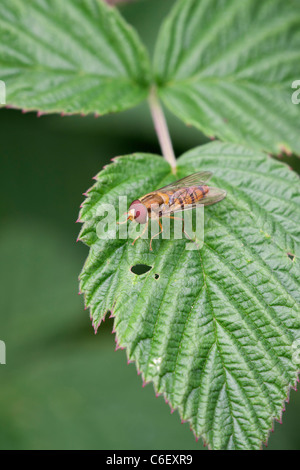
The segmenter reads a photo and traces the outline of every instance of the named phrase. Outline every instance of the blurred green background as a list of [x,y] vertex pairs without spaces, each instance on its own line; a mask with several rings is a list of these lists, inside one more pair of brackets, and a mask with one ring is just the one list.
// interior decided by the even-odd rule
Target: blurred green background
[[[7,365],[0,365],[0,449],[203,449],[202,442],[196,442],[187,424],[181,426],[178,413],[171,414],[162,397],[156,399],[151,384],[144,388],[133,364],[127,366],[125,351],[114,351],[115,346],[111,320],[106,320],[95,336],[82,298],[78,294],[78,276],[89,249],[75,241],[80,227],[75,223],[83,193],[92,183],[91,178],[114,156],[139,151],[160,153],[147,105],[143,104],[134,110],[101,118],[46,116],[39,118],[33,113],[24,115],[20,112],[2,109],[0,115],[1,149],[0,198],[1,206],[0,257],[1,275],[0,316],[0,339],[5,341],[7,350]],[[161,22],[174,0],[143,0],[121,7],[123,14],[136,28],[151,52]],[[283,416],[283,425],[275,424],[275,432],[270,436],[268,449],[300,449],[300,394],[291,391],[291,402]],[[186,127],[167,113],[167,117],[177,155],[207,140],[197,131]],[[299,160],[289,157],[287,162],[299,172]]]

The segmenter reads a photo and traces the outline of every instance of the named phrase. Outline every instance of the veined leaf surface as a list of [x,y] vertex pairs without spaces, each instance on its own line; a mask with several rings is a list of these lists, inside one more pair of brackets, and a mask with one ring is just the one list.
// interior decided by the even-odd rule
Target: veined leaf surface
[[[300,336],[299,250],[300,202],[298,177],[285,165],[257,152],[241,146],[216,142],[192,150],[178,159],[177,175],[172,175],[169,165],[159,156],[139,154],[120,157],[98,174],[81,211],[80,218],[84,222],[80,237],[91,249],[80,277],[80,285],[96,329],[109,310],[113,315],[118,346],[125,347],[129,359],[134,360],[145,382],[152,381],[156,392],[163,395],[173,409],[177,408],[182,419],[189,421],[196,436],[201,436],[213,449],[257,449],[266,440],[274,418],[279,419],[290,388],[296,383],[299,364],[297,352]],[[128,203],[146,193],[191,173],[210,169],[214,174],[210,184],[227,190],[227,197],[221,202],[205,209],[205,238],[202,250],[188,251],[184,240],[154,239],[152,253],[149,249],[149,240],[138,240],[134,246],[127,240],[101,240],[96,236],[97,210],[102,203],[110,203],[118,207],[118,197],[128,195]],[[134,265],[146,265],[152,267],[144,274],[134,274],[131,269]]]
[[147,96],[149,76],[149,67],[147,53],[133,29],[124,21],[116,9],[108,6],[100,0],[10,0],[2,0],[0,4],[0,77],[6,84],[7,104],[14,107],[45,112],[84,113],[96,113],[100,114],[127,109],[137,104]]
[[196,126],[208,136],[216,136],[225,141],[244,143],[258,149],[263,149],[274,154],[294,152],[300,155],[300,105],[292,104],[293,82],[300,78],[300,3],[295,1],[263,0],[179,0],[164,23],[158,39],[155,56],[155,69],[161,97],[165,103],[177,116],[188,124]]

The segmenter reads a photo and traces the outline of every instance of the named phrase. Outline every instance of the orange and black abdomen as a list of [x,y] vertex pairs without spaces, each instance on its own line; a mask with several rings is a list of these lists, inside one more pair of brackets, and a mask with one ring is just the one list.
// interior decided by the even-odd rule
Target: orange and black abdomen
[[170,206],[175,205],[180,205],[183,210],[186,205],[194,204],[202,200],[209,190],[209,187],[205,185],[195,186],[180,189],[173,193],[170,197],[169,202]]

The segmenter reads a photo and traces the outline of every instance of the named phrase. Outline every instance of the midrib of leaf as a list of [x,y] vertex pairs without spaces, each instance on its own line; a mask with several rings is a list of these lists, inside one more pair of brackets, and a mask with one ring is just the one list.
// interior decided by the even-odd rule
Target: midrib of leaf
[[224,2],[217,0],[179,0],[162,26],[156,48],[154,63],[156,70],[156,78],[161,98],[171,111],[188,124],[194,125],[210,137],[215,136],[223,140],[246,144],[253,148],[261,149],[274,154],[295,152],[300,153],[300,143],[297,125],[299,118],[299,108],[291,103],[292,90],[291,85],[296,76],[300,59],[300,45],[296,27],[300,24],[300,10],[290,2],[246,0],[242,2],[230,0]]
[[[247,54],[248,50],[259,44],[262,40],[266,40],[269,36],[275,33],[280,33],[286,29],[287,24],[291,25],[299,23],[299,18],[295,15],[288,14],[287,18],[289,18],[289,22],[283,23],[283,18],[275,18],[274,24],[271,17],[267,25],[263,24],[264,28],[252,28],[246,34],[243,38],[244,41],[234,42],[227,48],[225,52],[222,49],[222,55],[218,55],[213,58],[208,65],[204,66],[198,73],[193,74],[189,77],[181,77],[177,75],[179,66],[184,71],[188,66],[187,62],[190,60],[193,63],[197,62],[193,57],[194,52],[198,55],[209,46],[205,42],[205,36],[201,41],[201,49],[199,49],[199,42],[195,40],[195,46],[191,45],[182,62],[177,64],[177,70],[173,70],[177,82],[201,79],[203,77],[214,78],[214,74],[209,72],[217,65],[221,63],[228,64],[233,54],[238,63],[240,58],[239,54],[244,58]],[[271,57],[268,50],[263,57],[258,57],[263,64],[264,68],[270,66],[271,60],[278,64],[278,57],[287,60],[289,55],[293,58],[300,58],[300,50],[295,48],[293,51],[287,50],[277,51],[273,51]],[[233,80],[240,73],[244,72],[245,68],[238,68],[234,71]],[[219,79],[230,78],[227,72],[225,75],[218,75]],[[257,62],[247,63],[247,68],[252,68]],[[210,30],[210,40],[215,32],[219,32],[218,28],[217,31]],[[267,84],[278,85],[275,79],[273,83],[268,80]],[[224,27],[223,21],[221,21],[220,26]]]
[[[157,310],[153,331],[151,338],[151,342],[148,362],[146,366],[145,373],[145,377],[149,376],[148,375],[149,369],[149,364],[150,358],[153,354],[153,349],[155,342],[155,338],[157,334],[158,322],[160,318],[161,313],[161,306],[165,298],[167,291],[168,287],[172,284],[173,278],[177,270],[177,269],[181,269],[181,261],[184,254],[189,258],[189,253],[185,251],[185,246],[183,243],[182,245],[183,248],[179,256],[177,256],[176,263],[174,265],[172,273],[169,276],[169,280],[165,287],[162,298],[161,297],[159,306]],[[162,256],[166,255],[162,249]],[[159,355],[164,354],[164,351],[162,350]],[[165,337],[165,341],[169,338]],[[177,295],[180,295],[179,291]],[[146,285],[146,281],[145,283],[144,285]]]
[[[279,153],[286,146],[289,152],[289,145],[284,143],[290,141],[291,136],[296,141],[300,140],[297,126],[298,110],[293,108],[290,102],[290,96],[287,90],[283,90],[288,100],[290,111],[284,115],[286,119],[282,119],[282,100],[277,102],[273,100],[272,90],[262,87],[257,88],[253,87],[254,83],[247,81],[247,86],[241,87],[244,81],[234,81],[220,80],[215,88],[211,83],[201,89],[201,81],[196,82],[197,89],[189,88],[187,93],[183,84],[176,84],[173,89],[177,96],[170,99],[168,95],[168,87],[160,90],[161,95],[168,108],[176,114],[180,114],[183,119],[201,129],[208,135],[235,142],[246,141],[250,147],[266,148],[266,145],[271,145],[274,153]],[[186,111],[188,106],[194,107],[196,102],[198,109],[197,116]],[[216,100],[222,103],[222,108],[216,109]],[[225,124],[222,116],[230,121],[230,126]],[[180,106],[183,101],[185,102],[185,110]],[[243,122],[244,128],[240,129]],[[256,144],[252,143],[255,138]],[[200,109],[204,115],[201,116]]]
[[[248,86],[257,85],[262,86],[255,78],[251,79],[247,78],[240,78],[234,75],[228,75],[220,77],[216,76],[205,76],[203,77],[197,74],[188,78],[184,78],[179,80],[175,79],[170,80],[164,84],[165,88],[174,87],[172,86],[180,85],[184,86],[199,83],[208,85],[212,84],[217,86],[221,83],[229,83],[240,85],[244,85]],[[271,89],[277,90],[281,90],[284,88],[281,84],[268,82],[267,86]]]
[[[49,43],[42,40],[39,36],[35,36],[30,30],[24,30],[12,24],[10,24],[5,20],[0,21],[0,26],[4,27],[5,29],[18,34],[18,35],[22,36],[23,44],[29,39],[29,43],[31,42],[30,46],[32,47],[38,40],[39,46],[44,46],[46,53],[54,53],[54,57],[59,57],[67,64],[71,66],[70,70],[73,70],[73,67],[79,65],[75,62],[72,62],[70,56],[66,55],[60,50],[58,51],[54,48]],[[24,54],[24,48],[18,50],[19,54]],[[69,42],[70,38],[67,34],[67,39]],[[31,60],[29,56],[26,57],[29,61]],[[31,62],[28,62],[28,65],[31,65]]]
[[[266,131],[275,136],[277,130],[277,153],[281,150],[280,145],[284,143],[288,136],[298,140],[299,134],[296,124],[298,116],[296,108],[285,120],[275,118],[281,111],[280,106],[273,101],[270,90],[260,87],[260,96],[256,96],[256,90],[245,86],[241,89],[238,88],[243,82],[236,81],[231,83],[225,80],[219,80],[219,87],[215,88],[211,86],[201,91],[201,82],[196,83],[199,87],[197,91],[189,89],[189,93],[192,99],[192,103],[197,103],[214,122],[220,121],[220,132],[217,128],[208,130],[209,134],[222,138],[226,135],[228,139],[238,142],[239,138],[237,136],[241,122],[244,121],[244,125],[247,126],[247,136],[242,137],[251,144],[249,137],[254,137],[260,144],[261,148],[265,147],[266,141]],[[232,124],[234,123],[235,131],[230,128],[226,127],[222,121],[222,115],[228,116]],[[212,101],[217,100],[222,100],[222,110],[217,113],[214,109]],[[198,122],[192,118],[187,119],[199,128]],[[270,96],[266,105],[266,101],[262,103],[262,94],[265,99]],[[172,110],[174,110],[173,106],[167,102],[168,107]],[[256,123],[256,127],[251,126],[251,121]],[[242,115],[240,109],[248,112]],[[248,80],[247,85],[252,85]]]
[[[213,69],[215,65],[222,63],[229,64],[233,54],[238,63],[239,59],[247,56],[247,52],[265,40],[270,36],[283,32],[289,26],[299,23],[299,17],[294,12],[286,11],[278,17],[274,18],[271,14],[263,16],[261,21],[251,22],[248,29],[244,31],[243,38],[237,37],[233,34],[236,20],[235,15],[247,6],[251,5],[252,0],[242,2],[229,2],[225,9],[224,7],[221,13],[212,16],[212,22],[203,24],[201,29],[194,38],[194,41],[189,44],[189,48],[184,50],[184,54],[173,53],[173,57],[177,57],[177,63],[170,66],[167,61],[171,59],[172,55],[170,51],[166,55],[165,70],[172,69],[172,75],[178,83],[184,80],[201,78],[204,75],[209,75],[212,79],[214,74],[209,74],[209,70]],[[210,2],[206,2],[203,0],[196,5],[191,2],[184,4],[184,2],[177,2],[177,11],[175,7],[167,21],[169,28],[176,17],[176,28],[177,36],[181,37],[184,33],[188,37],[190,31],[196,32],[192,22],[198,23],[198,18],[203,17],[203,13],[210,8]],[[209,47],[217,35],[226,27],[231,36],[226,37],[231,41],[226,43],[226,49],[220,51],[216,48]],[[185,75],[190,68],[189,63],[193,65],[198,64],[200,55],[208,49],[210,55],[209,64],[201,64],[201,70],[196,73],[189,73],[188,77],[182,77],[181,72]],[[269,53],[271,51],[266,51],[265,61],[268,63]],[[300,57],[299,49],[295,48],[295,52],[298,58]],[[177,49],[182,49],[183,45],[178,41]],[[185,7],[190,9],[195,8],[197,12],[189,12]],[[235,76],[244,69],[235,69]],[[159,51],[157,51],[157,56],[154,60],[158,61]],[[281,52],[290,53],[286,48]],[[170,73],[169,71],[166,75],[167,82]],[[176,50],[176,44],[171,47]],[[269,8],[271,3],[267,2]],[[212,57],[213,52],[217,53]],[[246,65],[252,65],[247,62]],[[202,10],[202,14],[198,12]],[[227,72],[224,76],[228,76]]]
[[206,287],[204,275],[204,271],[203,274],[203,283],[195,297],[195,299],[192,304],[190,308],[187,316],[184,322],[184,325],[180,339],[179,345],[177,351],[175,362],[174,375],[173,387],[172,391],[175,395],[176,392],[175,387],[177,376],[176,372],[177,372],[178,367],[179,351],[180,353],[182,347],[182,343],[184,339],[186,329],[192,313],[192,311],[195,305],[199,300],[199,299],[202,294],[205,287]]
[[[49,52],[53,53],[55,57],[59,57],[71,68],[63,68],[53,67],[52,64],[47,66],[44,64],[42,65],[37,63],[33,64],[30,57],[27,54],[28,63],[23,65],[22,67],[31,71],[34,66],[36,70],[45,71],[48,73],[53,73],[54,75],[60,72],[64,74],[67,73],[72,74],[77,73],[81,76],[99,76],[108,77],[103,71],[96,73],[95,71],[89,72],[79,67],[80,63],[71,60],[70,55],[66,55],[52,47],[50,43],[42,41],[39,36],[34,36],[29,30],[23,31],[18,28],[14,28],[12,24],[10,29],[19,33],[23,34],[24,38],[22,39],[30,38],[34,45],[38,40],[39,46],[43,44],[45,48],[45,52]],[[126,70],[124,66],[119,70],[114,70],[115,74],[111,78],[119,78],[126,77],[128,80]],[[97,65],[97,56],[96,51],[94,51],[84,48],[82,52],[90,54],[90,58],[93,63]],[[113,58],[114,54],[113,51],[107,51],[107,55],[101,58],[101,63],[106,62],[109,72],[113,69],[109,69],[110,63],[106,58]],[[75,38],[73,36],[69,35],[67,31],[64,31],[64,38],[67,42]],[[77,50],[82,47],[83,43],[78,40],[74,46]],[[0,25],[7,27],[7,23],[0,20]],[[113,65],[121,66],[123,62],[119,61]],[[24,56],[24,49],[17,51]],[[61,33],[63,29],[58,29],[55,34]],[[6,64],[1,60],[2,65]]]
[[[206,290],[209,301],[210,308],[210,312],[212,317],[212,322],[214,331],[216,350],[219,356],[222,366],[223,371],[224,383],[228,405],[230,411],[231,421],[233,421],[233,416],[234,416],[231,404],[230,396],[228,388],[227,379],[227,373],[230,374],[225,365],[222,354],[222,350],[219,343],[217,329],[218,322],[216,320],[213,313],[213,308],[210,296],[209,290],[205,281]],[[253,419],[253,416],[255,421],[260,431],[262,437],[263,435],[259,422],[258,417],[252,405],[250,405],[250,414]],[[216,402],[215,408],[213,412],[212,421],[214,421],[216,409],[218,404],[218,400],[223,388],[220,388],[219,396]],[[253,444],[246,433],[243,430],[247,443],[251,446]],[[200,253],[201,264],[203,272],[204,279],[206,280],[206,275],[204,269],[203,264]],[[240,389],[245,398],[245,394],[242,388],[239,386]],[[212,442],[214,442],[214,435],[212,432]],[[248,398],[246,395],[247,403],[249,405]],[[261,389],[264,395],[265,395],[264,390]],[[248,367],[248,361],[245,361]],[[234,437],[232,434],[233,438],[234,443]],[[248,410],[249,412],[249,406]]]
[[[96,329],[108,310],[114,313],[117,344],[127,348],[128,359],[136,361],[145,381],[153,381],[157,392],[163,394],[173,408],[177,408],[182,418],[189,421],[197,436],[201,435],[211,448],[258,448],[266,438],[275,416],[278,420],[290,386],[294,385],[297,375],[295,366],[290,359],[291,344],[300,334],[300,310],[297,303],[298,268],[297,225],[288,224],[289,218],[297,221],[300,215],[296,205],[298,180],[284,165],[246,148],[217,142],[192,150],[178,160],[177,178],[201,169],[209,169],[215,172],[213,184],[228,190],[226,201],[212,207],[206,214],[204,245],[200,252],[185,252],[183,241],[174,243],[164,240],[154,242],[155,255],[149,252],[149,241],[138,241],[133,247],[128,243],[95,241],[91,247],[92,255],[82,275],[81,286],[86,295],[86,302],[91,308]],[[110,199],[110,194],[124,193],[124,186],[118,187],[126,171],[131,175],[131,160],[126,164],[122,158],[116,166],[110,166],[98,175],[100,181],[111,181],[107,187],[96,182],[97,204]],[[150,160],[145,156],[147,171],[147,188],[138,187],[130,196],[134,199],[147,191],[150,185],[149,176],[158,161],[155,157],[149,172]],[[152,265],[152,269],[143,276],[133,276],[130,271],[130,266],[137,263]],[[267,205],[264,187],[269,191],[274,190],[284,205]],[[138,172],[138,186],[144,182],[142,156],[137,158]],[[94,210],[88,203],[83,213],[89,224]],[[169,173],[167,170],[152,189],[165,183]],[[162,358],[160,372],[156,372],[154,359]],[[289,250],[297,256],[292,263],[286,255]],[[293,203],[291,212],[284,213],[289,201]],[[154,273],[160,273],[159,281],[154,280]],[[118,265],[116,273],[111,269]]]
[[[197,295],[194,303],[198,301],[203,289],[205,289],[207,295],[209,300],[210,311],[212,319],[212,323],[214,331],[214,341],[211,347],[211,349],[215,346],[220,359],[222,364],[225,388],[226,390],[226,395],[229,396],[227,381],[227,377],[226,376],[228,372],[226,367],[222,355],[222,348],[220,347],[217,330],[217,326],[218,324],[221,328],[225,327],[221,323],[217,321],[214,315],[214,311],[212,303],[210,298],[210,294],[206,279],[210,277],[207,274],[204,269],[202,258],[201,251],[199,251],[199,256],[203,277],[203,284],[198,295]],[[268,405],[271,407],[270,411],[273,412],[275,411],[272,406],[267,390],[263,385],[261,381],[259,381],[258,376],[254,373],[257,385],[261,388],[264,395],[268,401]],[[251,414],[259,428],[260,428],[258,417],[251,403],[249,405],[249,400],[246,394],[243,392],[244,395],[251,410],[250,414]],[[254,372],[250,364],[244,356],[244,361],[249,369],[249,372]],[[233,415],[230,404],[230,398],[228,402],[230,410],[230,414],[233,421]],[[184,329],[186,325],[192,310],[191,308],[190,311],[185,321]],[[247,439],[247,443],[251,446],[253,443]],[[176,365],[173,373],[174,373],[176,381]],[[234,305],[236,312],[239,313],[239,309]],[[233,304],[231,299],[227,297],[230,302],[232,306]],[[183,331],[182,336],[180,342],[181,343],[184,334],[184,330]],[[203,368],[203,374],[204,376],[205,365]],[[214,414],[211,420],[214,421]],[[207,356],[207,363],[208,361],[209,353]],[[219,393],[223,392],[221,388]],[[279,372],[282,373],[282,368]],[[217,406],[217,399],[216,404],[215,410]],[[199,388],[200,390],[201,385],[200,383]],[[230,336],[229,332],[226,333]],[[200,397],[200,391],[199,393],[199,399]],[[145,374],[147,377],[147,372]],[[169,329],[172,331],[172,328]],[[177,357],[176,360],[177,363]]]
[[[177,42],[174,36],[175,34],[175,27],[172,32],[173,36],[169,41],[169,46],[170,48],[172,43],[172,49],[181,49],[182,45],[180,41],[181,37],[180,32],[185,31],[193,31],[193,26],[191,20],[192,16],[189,10],[195,8],[195,4],[190,3],[185,5],[182,1],[176,4],[168,19],[166,20],[166,24],[169,26],[179,12],[179,19],[177,18],[176,28],[177,32]],[[169,49],[168,54],[165,54],[165,70],[169,72],[165,74],[168,78],[170,68],[172,68],[172,74],[176,75],[175,71],[179,67],[180,61],[180,56],[178,52],[173,54],[173,63],[169,64],[172,59],[172,55]],[[228,8],[223,15],[218,17],[217,22],[215,19],[213,26],[206,30],[211,38],[218,30],[219,26],[226,24],[228,20],[232,20],[231,16],[231,12]],[[202,36],[203,30],[200,32],[203,43],[202,51],[204,50],[209,43],[208,38],[205,45],[205,37]],[[202,0],[201,4],[199,4],[199,7],[203,12],[209,2],[206,0],[206,2]],[[240,9],[239,2],[231,3],[233,9],[237,8]],[[200,52],[199,45],[195,40],[195,49]],[[189,47],[190,52],[187,54],[191,54],[194,49],[192,44]],[[159,59],[156,56],[154,61]],[[175,59],[177,63],[174,63]],[[186,9],[186,5],[188,5]]]
[[[296,137],[296,130],[290,125],[295,121],[287,116],[286,121],[281,121],[276,126],[274,120],[272,125],[269,120],[273,117],[275,113],[280,111],[274,106],[274,102],[272,99],[268,100],[268,106],[274,109],[270,109],[261,103],[259,99],[254,100],[256,90],[252,88],[252,94],[248,96],[250,89],[244,86],[242,92],[239,91],[238,87],[232,86],[230,88],[226,86],[226,81],[222,83],[225,84],[225,91],[230,92],[234,99],[230,101],[226,99],[226,94],[225,98],[226,105],[237,112],[238,108],[235,103],[241,102],[242,106],[247,106],[247,113],[252,119],[258,123],[260,123],[264,130],[268,130],[271,132],[276,132],[276,129],[291,134],[295,133]],[[265,89],[263,93],[266,94],[270,92]],[[260,87],[262,91],[265,87]],[[221,88],[217,91],[221,92]],[[289,119],[289,123],[285,122]]]
[[[221,255],[205,242],[205,246],[210,249],[222,264],[225,271],[232,275],[234,274],[237,280],[241,282],[245,291],[247,292],[254,302],[257,302],[257,309],[270,312],[270,316],[269,320],[278,328],[278,333],[280,336],[280,323],[277,318],[276,313],[272,309],[270,305],[267,305],[263,299],[261,299],[261,294],[241,273],[237,272],[235,267],[229,262],[223,259]],[[160,307],[164,299],[164,296],[169,286],[172,285],[173,278],[177,273],[177,265],[181,265],[181,258],[183,255],[192,256],[189,252],[186,252],[183,244],[183,249],[180,254],[173,271],[169,276],[169,280],[165,287],[163,296],[160,300],[160,305],[157,310],[153,333],[151,337],[151,346],[149,355],[150,357],[154,354],[152,348],[155,341],[156,332],[159,318],[161,312]],[[199,294],[196,295],[194,303],[197,302],[203,288],[209,293],[209,290],[205,281],[206,277],[210,278],[205,272],[202,260],[201,252],[199,252],[204,282],[200,288]],[[132,316],[127,328],[123,334],[123,340],[125,341],[132,340],[132,338],[127,336],[127,332],[132,328],[132,323],[135,323],[136,317]],[[143,296],[141,290],[139,298],[135,307],[137,317],[141,308],[145,308]],[[234,303],[226,294],[224,290],[222,290],[223,293],[234,307],[237,313],[239,313],[238,307]],[[277,364],[274,362],[267,349],[264,351],[277,369]],[[159,257],[153,268],[154,271],[159,270]],[[231,230],[238,242],[245,241]],[[285,372],[283,368],[279,368],[279,373],[287,380],[285,376]],[[151,282],[151,278],[148,276],[144,284],[143,289],[147,289],[147,280]],[[274,273],[274,280],[276,279],[277,287],[282,290],[282,288]],[[145,376],[147,377],[149,369],[149,360],[145,372]],[[130,352],[130,355],[134,353],[135,342],[133,342],[133,347]],[[165,256],[165,252],[163,250],[158,254],[162,257]],[[286,337],[287,343],[291,341],[292,337]],[[272,275],[273,274],[267,267],[268,275]],[[245,320],[247,317],[247,312],[242,308],[245,315]],[[191,309],[185,321],[186,323],[191,312]],[[163,355],[164,351],[162,350],[158,355]],[[215,334],[216,342],[217,344],[217,334]],[[214,323],[218,323],[214,317]],[[294,299],[289,298],[293,302],[294,304]],[[212,314],[213,317],[213,308],[211,308]],[[284,290],[281,295],[285,295]],[[172,328],[170,328],[170,333],[171,335]],[[175,361],[177,362],[178,353]],[[257,297],[252,293],[255,292]],[[251,249],[251,253],[253,256],[253,252]],[[227,230],[229,229],[223,225]],[[264,342],[261,343],[265,346]],[[181,338],[183,337],[183,331]]]
[[[126,75],[126,70],[122,61],[126,58],[118,55],[119,51],[112,48],[112,45],[107,43],[99,26],[92,21],[92,16],[85,27],[88,32],[92,23],[94,30],[89,33],[93,38],[93,44],[98,43],[98,47],[92,48],[92,44],[83,42],[81,37],[77,35],[76,31],[72,28],[72,35],[66,27],[66,24],[59,21],[59,16],[51,16],[52,9],[47,11],[47,18],[46,27],[51,26],[53,37],[61,37],[61,44],[67,44],[71,45],[71,50],[76,50],[76,56],[80,52],[89,55],[90,62],[97,65],[97,57],[101,52],[101,61],[110,66],[113,59],[113,65],[120,68],[116,73],[117,78],[121,74]],[[63,54],[63,52],[52,46],[51,42],[44,42],[39,35],[35,35],[31,30],[18,28],[12,23],[8,23],[7,20],[1,23],[6,29],[8,25],[12,31],[22,34],[25,42],[27,38],[32,41],[32,47],[38,41],[39,45],[43,45],[46,51],[52,52],[55,56],[59,56],[70,65],[77,68],[80,64],[77,60],[72,62],[69,54]],[[40,9],[35,1],[30,2],[30,7],[34,10],[40,25],[45,19],[45,13]],[[83,10],[80,10],[77,19],[78,23],[83,27]],[[73,13],[79,8],[74,0],[71,9]],[[105,40],[99,41],[100,35]],[[118,61],[114,60],[116,57],[117,53]],[[103,51],[104,47],[108,49]],[[79,73],[82,70],[77,69]]]
[[[201,264],[205,281],[205,287],[209,301],[210,310],[214,332],[215,340],[214,344],[222,365],[224,383],[232,425],[235,418],[234,415],[231,404],[232,400],[229,392],[227,380],[227,373],[237,382],[240,391],[247,403],[248,412],[260,431],[260,439],[263,439],[263,429],[260,424],[259,417],[254,407],[251,403],[247,394],[233,373],[228,370],[223,359],[222,347],[220,345],[218,331],[218,327],[225,332],[230,339],[231,339],[236,351],[240,354],[242,350],[238,346],[235,339],[231,336],[230,332],[226,330],[226,327],[219,322],[214,315],[214,311],[210,295],[210,292],[205,279],[210,277],[205,273],[200,253]],[[248,371],[265,398],[266,399],[265,404],[268,406],[270,413],[276,413],[276,410],[273,405],[272,400],[269,395],[268,391],[264,384],[247,359],[243,354],[242,359],[248,370]],[[254,440],[254,443],[241,424],[239,425],[242,430],[247,444],[247,448],[252,448],[252,446],[257,444]],[[230,297],[226,296],[238,315],[240,312],[241,307],[236,307]],[[218,403],[217,399],[212,418],[213,422]],[[212,432],[212,442],[214,442],[214,436]],[[219,395],[224,390],[220,389]],[[233,442],[235,442],[234,435],[232,434],[233,438]],[[223,296],[226,293],[222,290]],[[249,430],[247,424],[247,432]],[[282,368],[279,372],[282,373]],[[243,310],[244,313],[248,314]],[[219,284],[218,287],[220,289]]]

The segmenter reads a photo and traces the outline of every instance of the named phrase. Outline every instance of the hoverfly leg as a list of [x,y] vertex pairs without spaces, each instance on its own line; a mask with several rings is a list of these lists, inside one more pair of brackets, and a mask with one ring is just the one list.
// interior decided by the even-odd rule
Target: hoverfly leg
[[[122,222],[117,222],[116,221],[117,225],[121,225],[127,223],[128,219],[129,221],[129,216],[127,219],[126,217],[126,220]],[[129,212],[125,212],[124,215],[127,215],[128,213]]]
[[182,231],[186,236],[188,238],[192,241],[195,242],[190,236],[184,229],[184,219],[183,219],[180,217],[166,215],[162,217],[168,217],[166,218],[180,220],[182,221]]
[[148,221],[145,225],[145,227],[141,234],[137,237],[136,238],[132,243],[133,246],[137,240],[141,237],[142,237],[148,227]]
[[152,249],[152,242],[153,238],[154,238],[159,235],[163,232],[163,228],[161,223],[159,219],[158,222],[161,229],[158,233],[151,237],[150,244],[150,251],[154,251]]
[[189,240],[196,244],[196,245],[199,249],[199,246],[196,241],[192,239],[188,233],[184,230],[184,220],[182,220],[182,228],[183,232]]

